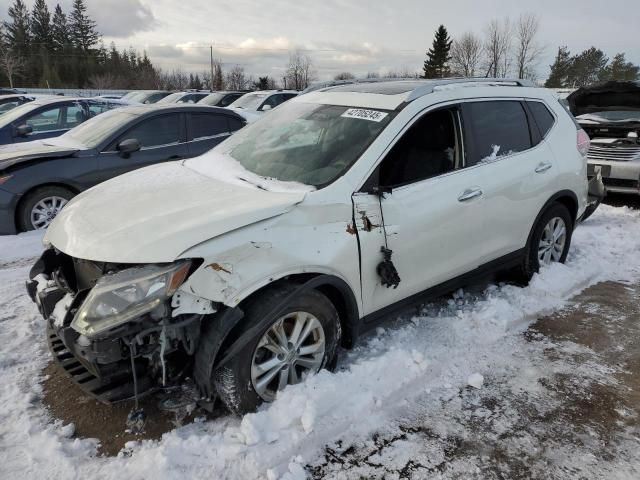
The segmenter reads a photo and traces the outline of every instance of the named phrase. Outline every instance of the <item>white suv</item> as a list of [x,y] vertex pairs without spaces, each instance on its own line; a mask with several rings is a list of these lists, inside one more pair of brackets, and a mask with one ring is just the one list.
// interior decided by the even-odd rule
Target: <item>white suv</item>
[[336,363],[336,347],[352,345],[359,334],[401,307],[454,289],[489,271],[509,269],[528,279],[542,264],[565,261],[574,227],[585,211],[587,200],[586,139],[551,92],[516,81],[415,81],[346,84],[299,96],[239,132],[202,157],[148,167],[113,179],[75,197],[55,219],[45,235],[46,250],[31,272],[27,288],[49,324],[48,336],[54,355],[84,390],[105,401],[114,401],[193,377],[205,402],[219,397],[234,412],[252,411],[260,402],[274,399],[278,391]]

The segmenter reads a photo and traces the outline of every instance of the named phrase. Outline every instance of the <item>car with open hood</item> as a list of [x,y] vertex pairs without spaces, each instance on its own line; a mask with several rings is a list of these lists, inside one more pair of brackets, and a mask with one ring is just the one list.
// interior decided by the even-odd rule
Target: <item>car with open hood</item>
[[60,137],[0,147],[0,234],[8,234],[29,230],[46,228],[53,219],[75,195],[99,183],[132,170],[157,163],[197,156],[212,148],[247,123],[238,115],[223,108],[189,105],[138,105],[113,110],[91,119]]
[[359,83],[324,88],[290,100],[199,157],[141,169],[103,183],[74,198],[54,220],[44,236],[45,250],[30,272],[27,289],[46,321],[53,356],[84,391],[107,403],[193,380],[198,387],[194,397],[207,408],[218,398],[233,412],[247,412],[322,369],[336,367],[337,347],[353,345],[359,335],[393,312],[505,269],[525,281],[542,266],[566,260],[573,230],[586,210],[588,198],[586,157],[588,141],[553,93],[522,80],[492,79],[459,79]]
[[636,81],[623,82],[619,81],[611,81],[605,83],[578,89],[567,98],[570,109],[580,126],[589,136],[591,141],[588,156],[589,176],[601,175],[608,192],[640,195],[640,82]]

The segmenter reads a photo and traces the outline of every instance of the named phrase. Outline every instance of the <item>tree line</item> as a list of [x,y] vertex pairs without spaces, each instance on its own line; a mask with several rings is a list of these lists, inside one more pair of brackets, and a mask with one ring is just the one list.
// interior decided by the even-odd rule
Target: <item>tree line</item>
[[[503,78],[510,76],[526,79],[536,80],[538,63],[545,49],[538,40],[540,21],[536,15],[528,13],[520,16],[514,23],[507,18],[492,20],[484,29],[483,35],[467,32],[452,40],[449,36],[446,28],[442,25],[436,30],[432,46],[427,52],[423,68],[423,78],[438,78],[450,76],[472,77],[477,76]],[[560,46],[545,84],[549,88],[575,88],[599,82],[611,80],[640,80],[640,67],[627,61],[624,53],[617,53],[611,61],[601,49],[591,47],[576,55],[572,55],[566,46]]]
[[4,84],[34,87],[69,88],[105,88],[108,83],[109,88],[147,88],[153,86],[158,73],[145,53],[141,54],[133,49],[118,51],[113,44],[107,50],[95,22],[88,14],[84,0],[74,0],[70,12],[64,12],[60,5],[56,3],[52,14],[45,0],[36,0],[30,12],[23,0],[14,0],[7,12],[8,20],[0,23],[0,81]]

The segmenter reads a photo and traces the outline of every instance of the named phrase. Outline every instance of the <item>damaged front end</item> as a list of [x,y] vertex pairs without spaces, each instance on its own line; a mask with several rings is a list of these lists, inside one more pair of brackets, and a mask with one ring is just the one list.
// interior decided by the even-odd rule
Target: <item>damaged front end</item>
[[216,310],[210,301],[190,299],[187,292],[178,292],[179,288],[200,263],[195,260],[183,260],[169,264],[154,264],[138,265],[97,262],[73,258],[53,248],[45,250],[30,272],[27,289],[30,296],[47,322],[48,342],[54,359],[86,393],[105,403],[111,403],[135,397],[164,386],[174,385],[182,381],[189,373],[199,339],[202,318]]

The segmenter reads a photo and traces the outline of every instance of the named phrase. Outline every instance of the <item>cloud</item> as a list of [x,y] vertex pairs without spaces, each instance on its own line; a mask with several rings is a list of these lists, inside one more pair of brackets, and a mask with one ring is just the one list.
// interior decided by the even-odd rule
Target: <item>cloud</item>
[[141,0],[97,0],[99,1],[88,2],[88,13],[97,23],[100,33],[106,37],[115,38],[127,38],[139,32],[152,31],[159,26],[160,22],[156,19],[150,6],[145,5]]

